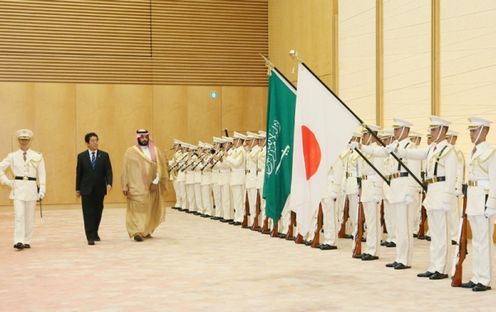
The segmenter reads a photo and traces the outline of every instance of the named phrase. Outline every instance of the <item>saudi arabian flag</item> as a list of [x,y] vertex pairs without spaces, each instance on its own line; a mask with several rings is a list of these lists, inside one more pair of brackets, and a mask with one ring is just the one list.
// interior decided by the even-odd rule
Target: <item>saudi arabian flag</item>
[[286,78],[276,69],[272,69],[269,81],[267,125],[266,161],[263,193],[263,197],[266,201],[266,215],[274,220],[278,220],[284,207],[291,189],[292,169],[293,147],[296,95],[296,90]]

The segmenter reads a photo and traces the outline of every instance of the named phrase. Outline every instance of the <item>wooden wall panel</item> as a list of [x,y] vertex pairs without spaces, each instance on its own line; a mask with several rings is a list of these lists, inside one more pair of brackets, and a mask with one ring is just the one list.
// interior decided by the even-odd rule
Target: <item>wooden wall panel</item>
[[268,54],[268,0],[246,0],[242,1],[222,0],[56,0],[52,1],[38,0],[0,0],[0,81],[24,81],[153,84],[266,86],[264,66],[259,54]]
[[293,49],[297,50],[300,58],[329,86],[336,77],[332,77],[332,53],[333,1],[327,0],[316,0],[312,1],[298,0],[269,0],[269,55],[271,60],[289,80],[296,82],[297,70],[295,69],[295,62],[289,56],[289,50]]
[[250,131],[266,130],[267,95],[267,88],[230,87],[222,87],[222,128],[227,128],[231,136],[234,130],[243,132]]
[[367,123],[376,124],[376,60],[375,55],[376,51],[375,30],[376,21],[375,14],[375,1],[347,0],[340,0],[339,6],[339,96],[351,108]]

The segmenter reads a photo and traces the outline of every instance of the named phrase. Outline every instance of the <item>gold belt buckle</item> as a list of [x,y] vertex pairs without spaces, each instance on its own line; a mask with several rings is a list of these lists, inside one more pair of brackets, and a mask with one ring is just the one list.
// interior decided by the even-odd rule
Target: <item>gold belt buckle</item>
[[367,180],[368,178],[368,176],[366,175],[364,175],[360,178],[363,180]]
[[23,178],[24,181],[27,181],[28,179],[27,175],[26,177],[25,175]]

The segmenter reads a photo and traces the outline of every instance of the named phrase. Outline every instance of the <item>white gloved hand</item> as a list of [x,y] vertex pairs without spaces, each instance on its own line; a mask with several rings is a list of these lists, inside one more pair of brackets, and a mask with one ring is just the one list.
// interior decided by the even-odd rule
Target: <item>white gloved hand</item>
[[357,149],[359,147],[359,143],[355,141],[353,141],[349,143],[349,147],[352,149]]
[[489,218],[495,215],[496,215],[496,208],[494,208],[486,207],[484,214],[487,218]]
[[38,194],[38,200],[42,200],[44,198],[45,194],[44,193],[40,191]]
[[7,186],[10,186],[8,187],[13,188],[15,184],[15,180],[9,180],[7,184]]
[[455,192],[454,193],[456,194],[454,195],[458,197],[462,195],[462,191],[461,188],[455,188]]
[[407,205],[413,202],[413,199],[411,195],[407,194],[406,194],[405,198],[405,202]]
[[396,153],[397,151],[397,146],[394,144],[390,144],[385,147],[385,148],[387,152],[387,153],[391,154],[392,153]]

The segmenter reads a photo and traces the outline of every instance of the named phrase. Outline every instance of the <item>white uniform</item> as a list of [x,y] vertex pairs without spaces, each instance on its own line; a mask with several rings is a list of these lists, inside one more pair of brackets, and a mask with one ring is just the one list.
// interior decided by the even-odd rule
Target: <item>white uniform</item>
[[176,193],[177,199],[176,207],[182,208],[184,209],[188,207],[187,200],[186,187],[185,183],[186,179],[185,172],[181,170],[177,170],[183,165],[184,165],[187,160],[189,156],[185,156],[189,152],[182,152],[181,154],[181,158],[177,159],[178,163],[175,164],[177,173],[176,180],[177,189]]
[[257,174],[257,191],[260,198],[260,207],[261,211],[260,214],[260,218],[258,221],[259,225],[262,226],[264,221],[266,217],[265,210],[265,200],[263,197],[263,189],[265,173],[266,150],[266,146],[263,146],[263,147],[258,155]]
[[211,181],[212,189],[214,204],[214,215],[219,218],[223,216],[222,210],[221,187],[219,183],[220,177],[220,170],[221,162],[219,161],[213,160],[214,164],[211,170]]
[[[220,163],[220,168],[219,183],[221,191],[222,211],[223,211],[222,215],[223,219],[228,220],[233,220],[233,215],[231,207],[230,181],[230,165],[226,162],[225,157]],[[229,154],[230,150],[229,149],[225,155]]]
[[328,189],[322,201],[323,217],[323,223],[322,232],[320,236],[320,244],[323,245],[337,246],[337,215],[338,201],[337,203],[338,194],[340,194],[344,171],[343,163],[341,158],[339,158],[328,173]]
[[213,216],[214,212],[212,208],[212,171],[210,162],[212,157],[212,155],[205,157],[203,162],[199,165],[201,174],[201,180],[200,184],[201,188],[201,197],[203,209],[203,213],[209,216]]
[[[362,186],[360,200],[363,204],[367,231],[367,238],[366,247],[363,253],[378,257],[381,233],[380,218],[380,201],[382,200],[383,182],[382,178],[368,165],[364,159],[360,158],[358,162]],[[369,154],[367,150],[371,151],[375,150],[380,153],[383,150],[375,142],[367,146],[364,146],[362,150],[364,155],[381,173],[384,172],[384,159],[379,157],[375,157],[372,152]]]
[[192,154],[189,158],[187,167],[185,170],[185,183],[186,189],[187,205],[186,209],[190,211],[196,211],[197,209],[195,198],[194,186],[195,180],[194,172],[192,169],[198,158],[195,154]]
[[202,200],[201,184],[202,178],[201,165],[202,167],[201,162],[206,156],[202,153],[195,162],[192,166],[193,170],[194,182],[193,186],[196,206],[196,211],[200,213],[204,213],[204,208]]
[[[384,215],[384,219],[386,226],[387,231],[387,235],[385,241],[389,243],[396,243],[396,210],[392,209],[391,200],[391,188],[387,183],[383,183],[383,193]],[[395,169],[393,163],[397,163],[392,156],[388,155],[384,160],[384,171],[383,171],[386,176],[389,176],[395,172],[397,170]]]
[[[409,150],[403,155],[407,158],[412,159],[426,159],[426,182],[428,186],[426,197],[423,203],[428,215],[431,238],[430,251],[430,264],[427,272],[438,272],[444,274],[448,272],[451,251],[450,242],[448,216],[450,210],[455,209],[456,203],[455,187],[457,179],[457,155],[452,145],[448,144],[446,139],[436,144],[432,144],[428,147],[415,150]],[[432,181],[432,179],[442,179],[442,181]]]
[[344,190],[349,202],[349,218],[351,233],[355,233],[357,228],[358,208],[358,192],[359,192],[357,179],[359,175],[358,161],[358,157],[360,157],[357,152],[351,151],[348,155],[345,161],[345,181]]
[[[496,209],[496,148],[490,145],[486,142],[481,142],[476,147],[476,151],[471,156],[468,165],[468,175],[467,208],[466,212],[471,225],[472,235],[472,269],[473,273],[472,282],[489,286],[491,282],[492,272],[492,264],[493,255],[492,250],[493,244],[492,240],[494,228],[494,213]],[[487,211],[491,211],[490,215]]]
[[245,184],[248,197],[249,208],[250,214],[248,222],[248,226],[253,225],[256,214],[257,187],[257,174],[259,153],[261,152],[261,148],[257,145],[252,147],[251,151],[247,153],[246,166],[246,184]]
[[457,197],[455,207],[455,209],[450,210],[449,219],[450,237],[452,241],[459,241],[459,221],[461,216],[463,199],[462,194],[462,185],[465,179],[465,160],[462,152],[454,146],[455,151],[457,156],[457,175],[455,187],[455,193]]
[[[8,154],[6,158],[0,162],[0,182],[11,187],[9,199],[13,200],[15,213],[15,222],[14,243],[30,244],[32,237],[34,226],[34,219],[36,202],[40,195],[44,196],[46,189],[46,177],[44,160],[42,154],[36,152],[29,149],[26,152],[24,161],[24,152],[21,150]],[[5,170],[10,167],[16,179],[10,180],[5,174]],[[37,188],[36,178],[38,178],[39,186],[39,192]]]
[[239,146],[230,150],[226,159],[226,163],[230,166],[231,170],[230,181],[230,185],[232,200],[232,205],[234,209],[234,221],[240,223],[243,221],[244,211],[245,196],[244,196],[246,161],[246,152],[243,146]]

